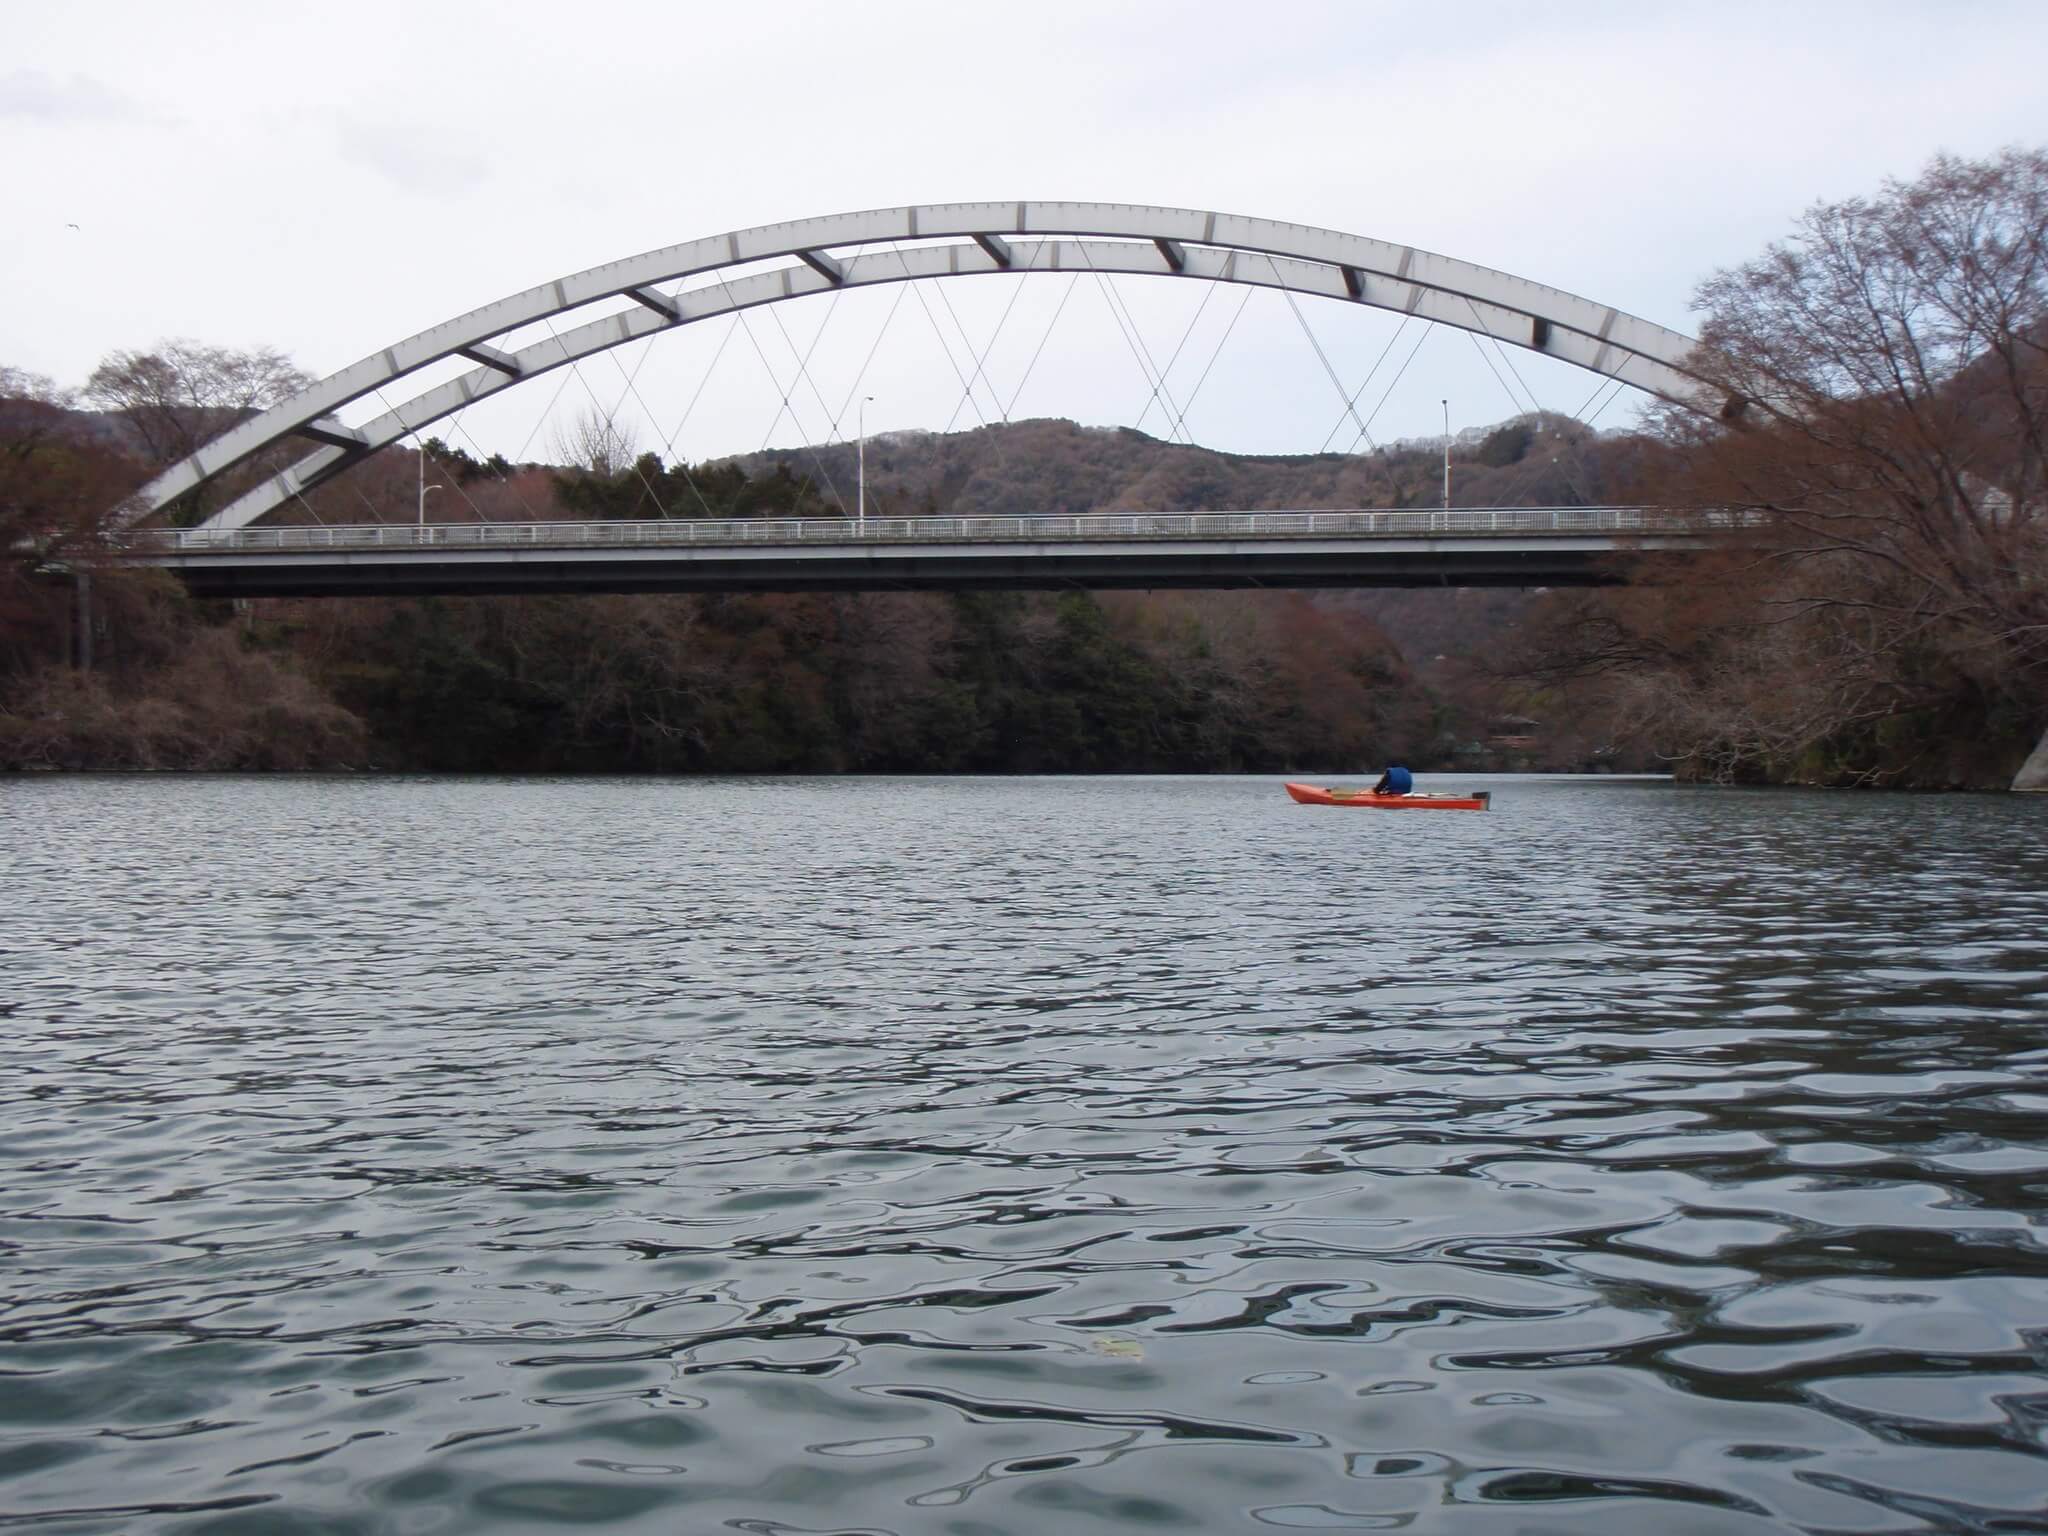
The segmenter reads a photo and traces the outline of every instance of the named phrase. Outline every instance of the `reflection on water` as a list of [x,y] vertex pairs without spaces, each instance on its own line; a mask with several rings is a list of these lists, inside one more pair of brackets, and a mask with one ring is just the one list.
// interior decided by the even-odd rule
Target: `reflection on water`
[[1270,780],[580,782],[57,779],[1,783],[0,1526],[191,1532],[668,1531],[972,1533],[1286,1530],[1824,1532],[2048,1530],[2048,801],[1692,791],[1660,783],[1501,781],[1489,815],[1405,815],[1294,807]]

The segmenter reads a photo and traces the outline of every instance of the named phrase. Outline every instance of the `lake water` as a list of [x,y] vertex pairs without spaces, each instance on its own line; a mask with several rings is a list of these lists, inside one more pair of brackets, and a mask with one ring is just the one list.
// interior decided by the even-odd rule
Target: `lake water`
[[1647,781],[1498,779],[1488,815],[1297,808],[1271,779],[581,781],[90,777],[0,782],[0,1528],[198,1533],[434,1532],[1065,1533],[1320,1531],[1706,1533],[2048,1531],[2048,799],[1715,791]]

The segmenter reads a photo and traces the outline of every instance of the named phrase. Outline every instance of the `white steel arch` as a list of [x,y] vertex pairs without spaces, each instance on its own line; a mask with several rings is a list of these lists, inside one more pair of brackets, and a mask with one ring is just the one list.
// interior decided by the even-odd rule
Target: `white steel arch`
[[[499,300],[375,352],[216,438],[151,481],[127,504],[127,520],[145,517],[289,437],[309,438],[320,446],[205,520],[208,529],[240,528],[382,448],[489,395],[583,357],[714,316],[839,289],[949,276],[1082,271],[1176,277],[1277,288],[1414,315],[1495,338],[1704,410],[1720,404],[1686,368],[1693,338],[1552,287],[1412,247],[1311,227],[1203,211],[1098,203],[976,203],[911,207],[837,215],[720,234],[597,266]],[[460,377],[420,391],[358,427],[345,426],[332,413],[415,372],[455,355],[478,364]],[[634,304],[514,351],[492,343],[520,328],[623,296]],[[662,286],[778,258],[787,264],[672,292]],[[879,252],[857,248],[905,241],[923,243]]]

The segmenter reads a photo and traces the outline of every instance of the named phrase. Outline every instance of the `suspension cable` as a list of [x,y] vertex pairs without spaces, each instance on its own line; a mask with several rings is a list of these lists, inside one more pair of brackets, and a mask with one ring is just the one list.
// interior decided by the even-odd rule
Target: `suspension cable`
[[[842,517],[849,515],[846,505],[819,456],[816,446],[811,441],[790,399],[789,392],[782,384],[730,287],[730,283],[721,270],[718,280],[726,292],[728,300],[758,358],[781,397],[783,410],[787,411],[824,483],[839,506]],[[779,410],[761,446],[764,452],[782,415]]]
[[1292,293],[1281,280],[1277,265],[1270,254],[1266,258],[1273,272],[1276,284],[1284,296],[1298,323],[1310,342],[1340,398],[1346,402],[1346,411],[1359,426],[1361,435],[1375,450],[1378,445],[1371,437],[1364,421],[1359,418],[1349,393],[1345,391],[1323,348],[1302,313]]
[[[490,520],[484,517],[481,511],[460,484],[459,479],[453,487],[463,498],[477,514],[479,522],[489,522]],[[410,434],[415,438],[415,451],[423,463],[420,465],[422,481],[424,470],[424,460],[426,456],[426,451],[424,443],[415,427]],[[395,416],[399,415],[382,391],[381,386],[373,386],[373,392],[389,413]],[[374,514],[376,510],[358,488],[358,496]],[[424,527],[424,509],[422,505],[419,515],[420,523]],[[434,488],[445,488],[440,485]],[[312,510],[308,505],[308,511]],[[400,420],[404,421],[401,415]]]
[[1169,443],[1173,440],[1173,418],[1180,410],[1158,369],[1132,315],[1126,320],[1128,311],[1120,312],[1117,299],[1101,271],[1096,268],[1084,242],[1077,242],[1083,256],[1103,293],[1106,304],[1151,390],[1146,407],[1138,419],[1142,420],[1161,394],[1165,393],[1168,412]]
[[1133,430],[1140,430],[1143,422],[1164,393],[1166,398],[1163,411],[1168,429],[1168,443],[1175,441],[1174,421],[1180,414],[1179,406],[1167,389],[1165,375],[1119,285],[1110,277],[1097,272],[1095,276],[1107,303],[1126,335],[1143,357],[1143,370],[1151,387],[1144,407],[1133,425]]
[[1477,335],[1469,330],[1465,333],[1509,400],[1512,409],[1519,414],[1523,409],[1521,401],[1517,399],[1479,341]]
[[845,396],[836,419],[842,421],[845,413],[851,406],[872,363],[882,341],[885,337],[903,300],[907,295],[908,284],[897,285],[891,306]]
[[[1349,397],[1347,412],[1354,410],[1358,399],[1363,393],[1388,357],[1414,316],[1404,314],[1399,325],[1355,392]],[[1343,426],[1346,413],[1340,413],[1339,418],[1330,430],[1318,451],[1325,452]],[[1354,436],[1354,445],[1358,439]]]
[[[987,373],[986,364],[1022,295],[1024,286],[1020,281],[1014,287],[1010,298],[991,333],[988,341],[978,354],[943,285],[938,286],[937,290],[960,337],[967,355],[975,361],[975,366],[964,386],[970,398],[965,403],[973,403],[980,417],[978,402],[972,400],[971,393],[974,384],[979,381],[988,391],[1000,421],[1007,426],[1011,419],[992,377]],[[1029,260],[1020,276],[1030,275],[1050,243],[1041,239],[1033,244]],[[958,415],[960,405],[956,403],[944,429],[949,433]],[[1001,446],[997,445],[997,458],[1001,462]],[[897,252],[900,264],[904,260],[898,247]],[[987,425],[986,417],[981,417],[983,425]]]
[[716,518],[717,514],[709,504],[690,472],[686,456],[675,455],[675,446],[718,366],[738,326],[736,314],[729,324],[705,371],[674,429],[663,442],[663,460],[673,459],[677,468],[683,474],[686,484],[708,517]]
[[[907,261],[897,246],[895,253],[904,273],[906,282],[917,298],[936,336],[939,340],[949,365],[962,385],[963,400],[975,413],[979,424],[985,427],[989,424],[971,393],[971,380],[963,373],[954,358],[950,342],[939,325],[922,291],[922,285],[912,280]],[[953,415],[957,417],[958,407],[956,403]]]
[[[1074,287],[1071,281],[1006,404],[985,366],[1023,293],[1023,283],[1018,284],[985,345],[979,352],[941,286],[940,295],[968,357],[975,365],[972,371],[964,373],[955,358],[950,339],[940,325],[922,291],[924,283],[913,280],[899,243],[891,246],[905,277],[904,288],[916,291],[919,303],[962,389],[961,398],[955,402],[942,432],[934,435],[924,463],[927,474],[935,467],[944,435],[950,432],[963,404],[973,410],[981,428],[991,425],[973,392],[977,381],[987,388],[999,422],[1008,426],[1018,398],[1034,370]],[[1024,275],[1036,266],[1050,242],[1035,241]],[[1004,462],[1004,446],[999,435],[990,442],[998,466]],[[889,319],[894,320],[894,306]]]
[[1532,410],[1539,415],[1545,414],[1545,409],[1515,364],[1512,354],[1507,353],[1500,338],[1489,335],[1489,340],[1494,351],[1500,358],[1530,404]]
[[289,452],[279,452],[282,444],[275,444],[260,453],[257,462],[268,478],[282,483],[292,499],[296,500],[318,526],[326,527],[325,521],[306,498],[294,476],[289,476]]
[[385,521],[384,515],[367,497],[353,479],[350,479],[350,486],[369,513],[373,522],[381,526]]
[[675,428],[664,441],[664,454],[672,453],[676,442],[680,437],[718,366],[733,335],[739,329],[736,314],[729,322],[727,328],[706,369]]
[[1017,402],[1067,304],[1079,282],[1080,273],[1074,273],[1034,351],[1031,359],[1004,409],[1004,418],[1007,422],[1013,413]]
[[[1493,348],[1521,388],[1537,418],[1541,419],[1546,413],[1540,402],[1515,365],[1512,356],[1506,352],[1499,338],[1488,332]],[[1591,504],[1594,499],[1571,461],[1553,456],[1551,462],[1559,466],[1565,478],[1584,503]],[[1468,295],[1465,300],[1476,322],[1481,318]],[[1603,380],[1601,388],[1606,388],[1607,381]],[[1480,355],[1486,356],[1483,347]]]
[[1585,425],[1590,429],[1597,420],[1619,397],[1626,382],[1617,378],[1613,382],[1613,390],[1608,399],[1592,417],[1586,419]]
[[1617,395],[1622,382],[1618,377],[1604,376],[1587,399],[1574,414],[1577,418],[1590,424],[1585,415],[1586,410],[1592,405],[1594,400],[1611,388],[1616,390]]
[[[976,358],[973,379],[979,379],[988,390],[1004,425],[1010,424],[1010,415],[992,378],[987,371],[986,364],[1020,299],[1024,290],[1023,277],[1030,276],[1047,243],[1041,240],[1033,246],[1031,257],[1022,272],[1014,273],[1020,280],[1014,283],[1012,294],[986,344]],[[965,330],[948,302],[948,309],[962,333],[963,341],[967,340]],[[958,408],[956,404],[953,417],[949,417],[946,430],[950,431],[953,420],[957,418]],[[969,343],[970,355],[974,355]],[[1012,402],[1016,398],[1013,391]]]
[[[1365,425],[1376,419],[1423,345],[1435,331],[1436,326],[1426,321],[1424,327],[1403,363],[1372,410],[1365,419]],[[1355,452],[1358,443],[1362,438],[1377,450],[1377,444],[1373,443],[1362,426],[1359,434],[1354,436],[1347,448],[1347,454]]]
[[[449,419],[449,428],[451,433],[461,433],[466,437],[470,436],[462,423],[462,416],[472,402],[466,402],[463,406],[457,409]],[[494,521],[483,510],[464,490],[458,476],[456,488],[477,515],[479,521],[488,524]],[[473,436],[469,439],[474,443]],[[499,478],[504,479],[500,472]]]
[[[1193,406],[1223,349],[1250,300],[1255,290],[1247,285],[1239,306],[1211,354],[1211,358],[1185,400],[1178,408],[1180,429],[1183,437],[1190,446],[1194,445],[1192,434],[1186,427],[1185,415]],[[1215,285],[1210,286],[1212,293]]]
[[518,487],[517,483],[491,462],[491,456],[460,421],[460,412],[453,424],[453,430],[460,432],[477,454],[479,462],[491,470],[527,513],[530,521],[539,522],[540,518]]
[[293,497],[302,505],[317,525],[325,527],[326,525],[324,521],[295,485],[291,487]]
[[[1483,332],[1492,342],[1494,350],[1521,388],[1531,410],[1538,415],[1542,414],[1543,409],[1498,338],[1490,330],[1486,330],[1475,304],[1469,296],[1462,296],[1467,307],[1473,317],[1476,329],[1467,333],[1473,335],[1477,345],[1477,336]],[[1521,403],[1515,402],[1519,411]],[[1511,401],[1514,396],[1510,390]]]
[[[455,411],[450,419],[450,430],[463,436],[477,453],[477,460],[483,467],[488,468],[519,502],[533,522],[540,520],[515,483],[491,462],[491,457],[463,423],[463,417],[474,401],[469,401]],[[476,514],[480,522],[489,524],[494,522],[477,502],[469,495],[458,477],[454,487]],[[561,383],[565,386],[568,381],[566,375]]]
[[[650,354],[656,337],[650,334],[639,361],[630,375],[625,375],[627,387],[649,421],[658,431],[658,423],[651,406],[638,391],[636,382],[638,373]],[[714,513],[698,488],[686,464],[679,461],[676,466],[682,474],[688,487],[708,516],[716,517]],[[615,363],[622,375],[626,374],[623,366],[616,363],[616,349],[607,349],[607,355],[613,357]],[[664,519],[669,518],[668,514],[657,498],[656,504]],[[672,440],[664,443],[664,460],[670,451]]]
[[[602,415],[605,430],[613,446],[620,442],[615,422],[617,406],[607,413],[600,397],[584,376],[577,361],[570,359],[569,363],[572,373],[583,386]],[[669,515],[658,494],[640,468],[637,456],[631,467],[663,520],[668,519]],[[551,320],[543,321],[567,358],[567,349],[555,331]],[[627,377],[627,390],[632,391],[632,379]],[[618,404],[623,404],[626,396],[622,393]],[[623,375],[623,365],[619,365]]]
[[551,417],[553,410],[570,381],[569,375],[563,374],[547,404],[515,455],[515,462],[524,462],[533,439],[541,428]]
[[1188,398],[1185,408],[1192,408],[1194,400],[1199,394],[1220,355],[1256,290],[1248,285],[1244,290],[1239,306],[1218,342]]
[[[1171,374],[1215,292],[1218,285],[1212,282],[1202,284],[1202,298],[1176,346],[1161,373],[1162,381]],[[1170,441],[1176,430],[1192,445],[1192,437],[1187,431],[1185,421],[1186,403],[1170,407],[1168,424]],[[1149,402],[1134,425],[1138,429],[1142,429],[1143,422],[1152,407]],[[1124,308],[1129,312],[1127,300]]]
[[[493,520],[488,518],[456,477],[451,486],[444,483],[434,488],[452,488],[467,503],[479,522],[488,524]],[[392,407],[388,399],[383,393],[381,386],[375,386],[373,392],[389,413],[394,415],[398,414]],[[425,444],[415,428],[411,433],[415,440],[415,451],[423,461],[426,456]],[[461,410],[455,413],[454,427],[459,430]],[[358,489],[359,497],[369,508],[370,504]],[[424,526],[423,506],[420,513],[420,523]],[[312,508],[308,504],[307,511],[312,512]],[[423,480],[424,463],[421,467]],[[445,466],[436,466],[442,468],[445,473]],[[318,520],[317,513],[315,513],[316,522]],[[371,507],[373,514],[375,509]]]
[[[846,290],[843,285],[834,285],[825,317],[814,334],[810,345],[798,359],[798,376],[806,383],[826,416],[828,428],[834,440],[841,438],[841,427],[838,419],[832,416],[831,410],[809,369],[809,362],[829,325]],[[770,304],[767,308],[793,357],[798,355],[779,312],[780,306]]]
[[[964,326],[958,316],[943,285],[938,286],[937,291],[960,335],[969,357],[975,359],[975,366],[969,377],[967,386],[970,391],[977,381],[982,382],[988,391],[1000,417],[1001,400],[992,380],[985,375],[985,365],[1023,289],[1020,282],[1014,287],[1009,304],[1005,306],[986,347],[977,356]],[[947,430],[951,429],[952,419],[949,418]],[[957,405],[953,414],[957,418]]]
[[1150,370],[1148,379],[1157,378],[1146,406],[1134,424],[1134,430],[1140,428],[1153,403],[1164,397],[1168,429],[1168,442],[1174,441],[1175,421],[1185,415],[1183,409],[1173,396],[1167,381],[1169,369],[1162,369],[1121,289],[1113,280],[1098,271],[1096,276],[1114,313],[1120,310],[1122,322],[1127,323],[1129,335],[1142,353],[1146,367]]

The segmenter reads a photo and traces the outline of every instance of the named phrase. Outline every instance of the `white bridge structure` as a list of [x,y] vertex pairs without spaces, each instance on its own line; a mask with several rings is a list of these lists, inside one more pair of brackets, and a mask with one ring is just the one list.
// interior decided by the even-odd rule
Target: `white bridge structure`
[[[1693,338],[1555,288],[1405,245],[1317,228],[1212,212],[1121,204],[992,202],[894,208],[763,226],[673,245],[575,273],[488,304],[377,351],[224,433],[153,479],[122,509],[132,558],[173,569],[198,592],[244,594],[465,591],[941,588],[957,586],[1218,586],[1473,583],[1530,585],[1602,579],[1600,559],[1622,544],[1685,538],[1684,530],[1642,508],[1413,512],[1276,510],[1125,517],[843,519],[274,528],[260,521],[384,448],[497,393],[599,353],[720,316],[839,290],[931,279],[1048,273],[1130,274],[1267,288],[1415,316],[1529,350],[1702,411],[1723,405],[1688,367]],[[234,475],[239,494],[190,529],[162,532],[134,527]],[[280,447],[297,456],[251,484],[247,465],[277,463]]]
[[130,558],[171,569],[198,595],[216,597],[570,592],[1047,589],[1593,585],[1619,580],[1618,552],[1691,547],[1702,537],[1699,520],[1659,509],[1607,507],[1364,511],[1261,511],[1123,515],[703,520],[165,529],[130,534]]
[[[143,517],[289,439],[305,440],[312,451],[207,519],[208,528],[242,528],[372,453],[497,392],[592,355],[711,318],[832,291],[926,279],[1067,272],[1134,274],[1271,288],[1418,316],[1562,360],[1656,395],[1709,409],[1720,407],[1686,368],[1693,338],[1570,293],[1417,248],[1311,227],[1204,211],[1116,204],[1024,202],[918,206],[829,216],[732,232],[674,245],[584,270],[486,305],[379,350],[219,436],[148,483],[130,506]],[[455,357],[476,366],[407,395],[405,381]],[[344,425],[336,413],[372,396],[387,409],[358,425]],[[518,346],[513,334],[545,321],[548,335]]]

